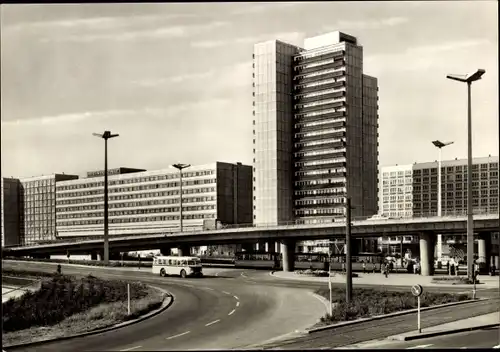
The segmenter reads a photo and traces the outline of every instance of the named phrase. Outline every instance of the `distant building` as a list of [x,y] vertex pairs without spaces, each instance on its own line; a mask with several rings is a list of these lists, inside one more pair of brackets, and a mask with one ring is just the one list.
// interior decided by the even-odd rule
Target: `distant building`
[[[437,171],[437,162],[428,162],[426,163],[416,163],[412,165],[390,166],[381,168],[379,204],[380,213],[390,217],[400,217],[407,218],[437,215],[437,194],[438,188]],[[472,167],[473,207],[475,212],[497,214],[499,210],[498,205],[499,190],[498,157],[491,157],[474,158]],[[467,204],[467,159],[442,160],[441,176],[442,186],[441,194],[442,200],[442,216],[451,215],[466,214]]]
[[20,234],[20,216],[19,212],[20,196],[20,183],[19,179],[9,178],[1,178],[1,233],[2,247],[6,246],[19,245],[21,241]]
[[19,217],[20,219],[20,244],[25,245],[55,240],[57,236],[56,227],[56,210],[55,206],[56,200],[56,183],[61,181],[78,179],[78,175],[52,174],[53,175],[40,176],[20,179]]
[[[134,234],[143,229],[157,229],[167,232],[175,232],[180,230],[180,203],[179,171],[174,168],[161,170],[125,173],[121,173],[108,176],[109,190],[109,235],[129,233]],[[252,167],[240,164],[217,162],[206,165],[192,166],[182,171],[183,182],[182,189],[183,226],[184,230],[200,230],[207,227],[215,227],[216,222],[224,224],[248,224],[252,222]],[[88,236],[103,235],[104,197],[104,176],[58,182],[57,187],[57,227],[59,237]]]

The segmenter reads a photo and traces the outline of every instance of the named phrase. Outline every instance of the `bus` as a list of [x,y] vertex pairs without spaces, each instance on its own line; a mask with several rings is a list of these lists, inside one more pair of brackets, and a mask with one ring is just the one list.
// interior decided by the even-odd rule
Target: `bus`
[[153,274],[158,274],[163,277],[173,275],[178,275],[183,278],[191,276],[203,277],[201,260],[197,257],[185,256],[155,256],[153,260],[153,264],[152,269]]

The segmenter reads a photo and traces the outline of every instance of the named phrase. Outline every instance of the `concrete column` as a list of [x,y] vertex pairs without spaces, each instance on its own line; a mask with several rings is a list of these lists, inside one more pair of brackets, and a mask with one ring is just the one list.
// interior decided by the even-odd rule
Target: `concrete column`
[[165,246],[160,248],[160,252],[162,256],[170,256],[171,254],[171,248],[167,246]]
[[293,240],[282,240],[281,246],[281,250],[283,263],[283,271],[289,272],[293,272],[294,270],[295,254],[295,248],[296,242]]
[[420,248],[420,254],[421,276],[432,276],[434,273],[434,253],[435,243],[436,239],[434,234],[426,232],[422,232],[420,235],[420,242],[419,240]]
[[185,245],[183,245],[178,247],[178,256],[190,256],[191,248],[192,247]]
[[490,270],[491,257],[492,249],[492,233],[480,233],[478,240],[478,263],[484,263],[484,267],[483,272],[488,273]]
[[280,253],[280,248],[281,250],[279,242],[274,242],[274,247],[275,253]]
[[275,243],[274,241],[268,241],[270,242],[266,242],[266,253],[269,253],[276,252],[275,249],[276,248]]

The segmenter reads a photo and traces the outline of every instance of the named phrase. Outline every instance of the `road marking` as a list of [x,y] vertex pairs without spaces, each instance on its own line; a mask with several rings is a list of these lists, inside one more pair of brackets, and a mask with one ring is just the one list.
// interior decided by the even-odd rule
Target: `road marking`
[[237,308],[240,304],[239,300],[236,304],[236,306]]
[[224,293],[228,295],[230,295],[232,294],[226,291],[221,291]]
[[242,277],[247,277],[244,273],[243,271],[241,274]]
[[497,345],[492,348],[494,349],[500,349],[500,345]]
[[432,344],[428,344],[424,345],[420,345],[407,348],[408,349],[417,349],[424,348],[434,345]]
[[249,283],[253,283],[256,284],[257,282],[249,280],[244,280]]
[[205,287],[205,289],[214,291],[214,289],[213,288]]
[[238,297],[234,295],[233,297],[237,300],[239,300],[239,298]]
[[166,339],[168,340],[178,337],[185,335],[191,332],[189,331],[176,335],[169,337]]
[[235,309],[233,309],[228,315],[230,316],[231,315],[235,312]]
[[205,326],[209,326],[219,322],[221,320],[219,319],[214,321],[213,321],[205,325]]
[[191,288],[194,288],[194,286],[185,284],[184,286],[183,284],[183,286]]
[[119,350],[122,351],[130,351],[141,347],[143,346],[137,346],[133,347],[125,349]]
[[327,312],[329,312],[329,302],[328,302],[322,297],[317,295],[312,292],[310,292],[311,295],[318,300],[324,305]]

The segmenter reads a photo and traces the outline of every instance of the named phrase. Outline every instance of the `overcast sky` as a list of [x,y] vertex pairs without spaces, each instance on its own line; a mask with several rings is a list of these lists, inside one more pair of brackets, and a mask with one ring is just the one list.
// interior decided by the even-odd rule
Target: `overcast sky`
[[336,30],[356,36],[364,49],[364,72],[379,78],[380,166],[436,160],[437,151],[430,142],[435,139],[456,142],[443,150],[443,159],[466,158],[466,85],[445,79],[447,73],[467,73],[483,67],[486,71],[484,79],[473,84],[473,156],[498,155],[498,6],[496,1],[420,2],[232,3],[172,4],[1,5],[1,61],[2,177],[24,177],[61,172],[78,174],[103,168],[103,143],[91,134],[108,129],[121,135],[109,142],[109,167],[165,168],[175,162],[198,164],[219,161],[252,163],[252,52],[254,43],[275,38],[301,46],[304,38]]

